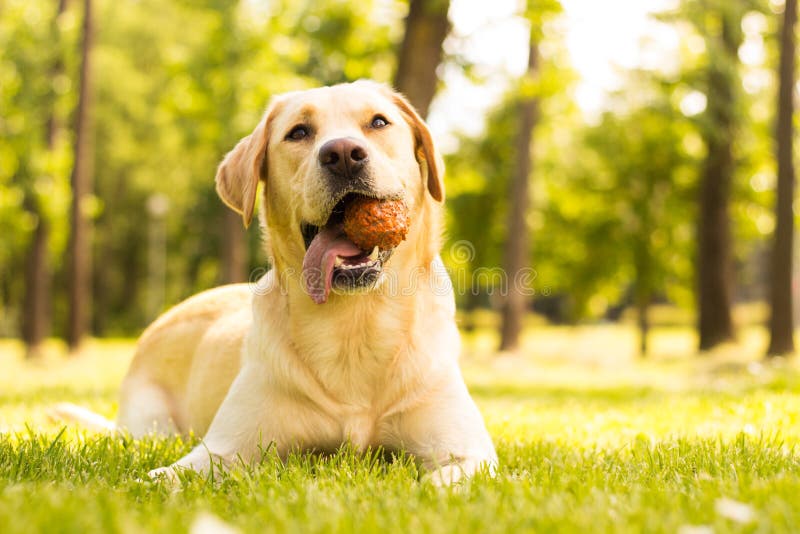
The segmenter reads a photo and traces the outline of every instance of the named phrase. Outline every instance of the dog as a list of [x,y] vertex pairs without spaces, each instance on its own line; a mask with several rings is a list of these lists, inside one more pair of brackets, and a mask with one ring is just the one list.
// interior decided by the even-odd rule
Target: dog
[[[150,476],[175,479],[182,468],[205,472],[217,465],[229,466],[241,460],[251,463],[268,444],[282,457],[295,450],[333,451],[347,442],[358,449],[404,450],[413,455],[435,485],[452,484],[483,469],[493,472],[498,459],[481,415],[466,388],[458,364],[460,345],[452,286],[438,253],[442,235],[443,164],[426,125],[404,96],[381,83],[363,80],[275,96],[257,126],[226,155],[216,172],[216,190],[225,204],[242,215],[245,228],[252,219],[261,183],[260,221],[271,268],[255,285],[229,285],[203,292],[167,311],[144,331],[123,384],[117,423],[101,421],[74,407],[62,407],[61,413],[106,429],[117,428],[138,437],[153,432],[168,434],[193,432],[204,436],[201,444],[171,465],[151,471]],[[342,209],[356,196],[402,200],[409,209],[410,226],[406,240],[391,250],[361,251],[342,234]]]

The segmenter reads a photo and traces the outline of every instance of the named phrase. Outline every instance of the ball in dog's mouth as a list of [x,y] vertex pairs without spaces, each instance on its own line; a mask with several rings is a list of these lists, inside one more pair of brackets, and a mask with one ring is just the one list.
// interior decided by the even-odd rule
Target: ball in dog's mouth
[[[326,224],[322,228],[307,224],[300,225],[306,248],[302,272],[304,286],[310,297],[318,304],[326,302],[332,289],[345,290],[372,287],[378,281],[384,266],[398,243],[403,240],[409,223],[404,203],[401,208],[397,203],[403,201],[370,199],[361,195],[348,194],[334,208]],[[382,233],[376,233],[374,239],[367,228],[361,232],[359,223],[384,229]],[[387,235],[386,228],[400,228],[392,235]],[[398,218],[396,224],[390,219],[393,215]],[[358,246],[352,238],[359,242]],[[370,239],[377,243],[373,245]]]

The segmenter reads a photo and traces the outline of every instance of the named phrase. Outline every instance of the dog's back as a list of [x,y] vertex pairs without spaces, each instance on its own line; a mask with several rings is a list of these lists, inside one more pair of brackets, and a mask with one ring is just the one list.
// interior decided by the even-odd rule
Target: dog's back
[[53,407],[52,415],[61,419],[74,421],[89,429],[100,431],[127,431],[136,438],[150,433],[167,434],[187,434],[190,430],[200,435],[204,434],[237,373],[239,368],[242,341],[251,323],[252,290],[246,283],[219,287],[198,294],[178,304],[163,314],[145,330],[137,344],[136,352],[121,388],[119,412],[115,423],[82,407],[65,402]]
[[175,306],[156,320],[142,335],[128,373],[122,384],[118,425],[136,435],[157,431],[161,433],[186,433],[191,430],[201,435],[205,432],[239,368],[242,339],[251,322],[252,290],[246,283],[220,287],[200,293]]

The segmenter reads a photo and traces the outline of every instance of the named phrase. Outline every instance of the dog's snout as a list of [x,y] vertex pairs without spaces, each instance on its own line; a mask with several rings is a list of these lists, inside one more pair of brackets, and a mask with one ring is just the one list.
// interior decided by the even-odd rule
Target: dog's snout
[[368,160],[368,154],[366,148],[358,140],[351,138],[339,138],[327,142],[320,148],[318,158],[322,167],[339,176],[346,177],[355,175],[364,167]]

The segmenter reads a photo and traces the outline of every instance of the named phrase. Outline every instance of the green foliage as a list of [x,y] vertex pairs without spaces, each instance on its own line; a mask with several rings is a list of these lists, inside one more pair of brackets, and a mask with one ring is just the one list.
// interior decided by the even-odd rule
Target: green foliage
[[[568,186],[574,188],[584,204],[583,209],[577,210],[565,202],[554,201],[551,206],[556,212],[545,219],[560,222],[562,228],[548,233],[557,235],[572,226],[591,238],[587,240],[589,247],[577,265],[564,264],[563,269],[576,273],[575,306],[579,315],[602,313],[606,304],[630,298],[629,291],[648,301],[657,295],[666,295],[685,306],[691,303],[693,227],[695,210],[694,191],[696,161],[686,151],[687,139],[694,134],[691,124],[671,103],[673,87],[650,80],[645,72],[636,77],[639,83],[630,82],[625,91],[635,91],[642,103],[632,105],[624,112],[603,114],[598,124],[588,129],[581,144],[591,152],[574,165],[575,174]],[[597,304],[590,310],[591,299]],[[550,192],[557,199],[557,191]]]
[[[394,47],[402,35],[403,2],[274,2],[267,4],[221,0],[200,2],[140,0],[98,0],[96,10],[96,42],[94,50],[94,198],[90,207],[94,217],[94,330],[97,334],[133,333],[148,322],[145,285],[148,274],[148,237],[155,225],[147,211],[148,199],[160,193],[170,200],[164,223],[167,246],[167,305],[218,283],[218,259],[225,237],[221,220],[225,208],[215,195],[213,177],[220,158],[256,125],[272,94],[365,77],[389,81],[394,67]],[[33,194],[54,228],[51,248],[58,279],[65,279],[63,255],[68,235],[69,173],[71,166],[71,119],[77,87],[77,39],[82,13],[75,1],[57,22],[54,2],[12,0],[3,4],[0,26],[0,226],[4,236],[0,256],[0,303],[9,314],[0,320],[0,333],[13,335],[22,297],[24,254],[37,219],[31,207],[23,207],[22,199]],[[46,150],[47,120],[52,112],[60,123],[62,136],[54,150]],[[264,263],[256,227],[249,232],[251,270]],[[56,284],[55,307],[56,334],[65,320],[63,284]],[[63,72],[48,78],[58,60]]]
[[[634,70],[627,72],[621,89],[609,99],[608,110],[590,124],[576,111],[571,92],[573,81],[558,33],[547,31],[547,18],[534,1],[529,7],[542,41],[541,75],[535,80],[520,79],[487,119],[486,131],[474,138],[461,138],[459,150],[448,159],[449,225],[452,243],[465,238],[476,246],[468,269],[491,268],[502,263],[500,244],[504,241],[509,178],[513,163],[513,141],[516,129],[516,100],[532,96],[539,97],[541,111],[533,142],[533,211],[529,219],[533,237],[532,265],[538,272],[534,285],[539,297],[553,295],[562,300],[561,319],[601,318],[612,306],[631,304],[637,297],[648,301],[665,298],[687,310],[693,308],[697,186],[708,143],[724,134],[734,138],[735,175],[731,207],[740,295],[753,299],[762,296],[763,273],[758,268],[766,234],[771,233],[774,168],[771,136],[773,84],[752,84],[776,61],[771,37],[776,31],[776,21],[766,17],[763,1],[705,2],[686,0],[675,10],[658,16],[663,22],[673,24],[682,38],[679,72]],[[739,46],[749,39],[766,41],[767,65],[733,64],[720,47]],[[709,85],[717,76],[729,80],[732,111],[719,109],[719,97]],[[707,101],[705,112],[683,111],[684,100],[700,97]],[[735,129],[726,133],[719,127],[720,113],[734,112]],[[479,278],[475,292],[491,292],[493,279]],[[458,259],[446,254],[445,259],[455,268]],[[742,26],[746,16],[760,23]]]
[[[578,111],[567,92],[576,75],[566,66],[564,46],[551,24],[561,10],[559,2],[531,2],[524,14],[530,25],[532,35],[539,48],[546,47],[549,53],[540,58],[536,75],[513,80],[504,98],[488,115],[484,132],[474,138],[463,136],[459,137],[459,149],[447,157],[447,223],[449,242],[443,253],[444,261],[456,275],[457,294],[464,305],[487,304],[485,297],[501,292],[500,284],[508,284],[512,281],[501,282],[499,267],[502,263],[503,244],[506,239],[510,180],[514,162],[514,143],[519,127],[517,118],[520,101],[532,98],[538,99],[539,115],[532,143],[534,157],[533,172],[534,206],[539,204],[539,179],[558,171],[565,163],[559,152],[565,142],[564,133],[569,128],[577,128],[579,123]],[[552,288],[552,280],[543,283],[538,258],[533,263],[539,273],[534,283],[540,291],[547,283]],[[540,237],[534,231],[534,245]]]
[[[720,135],[733,135],[736,168],[731,209],[741,296],[759,299],[762,291],[761,251],[772,228],[774,173],[772,137],[774,79],[767,75],[778,60],[774,40],[778,19],[761,0],[685,0],[659,18],[677,28],[681,39],[679,72],[631,71],[604,115],[588,122],[573,102],[576,74],[569,67],[559,1],[532,0],[519,7],[541,52],[537,75],[509,81],[509,90],[486,119],[486,129],[475,137],[460,136],[457,152],[447,155],[447,245],[442,256],[458,273],[460,305],[494,305],[505,234],[519,100],[537,97],[540,111],[533,140],[532,209],[528,220],[533,238],[531,264],[537,273],[532,285],[539,297],[552,295],[562,303],[560,318],[572,321],[603,316],[612,305],[629,303],[636,289],[689,309],[693,301],[693,246],[696,186],[707,144]],[[94,331],[100,334],[134,333],[150,320],[147,298],[149,237],[163,225],[167,246],[166,305],[218,283],[224,207],[214,193],[213,171],[223,155],[256,124],[272,94],[364,77],[391,81],[407,3],[401,0],[240,2],[225,0],[97,0],[94,103],[94,197],[88,207],[94,216]],[[0,335],[15,335],[22,300],[25,253],[40,217],[50,223],[49,255],[55,270],[54,320],[58,334],[65,320],[65,249],[68,237],[69,180],[81,10],[76,1],[56,19],[56,1],[5,0],[0,19],[0,273]],[[729,80],[736,126],[730,133],[718,129],[718,100],[709,87],[714,75]],[[723,47],[764,40],[768,59],[763,66],[730,62]],[[146,207],[155,194],[169,199],[169,210],[161,223],[153,220]],[[688,116],[681,111],[685,99],[698,93],[706,96],[706,111]],[[264,264],[256,227],[248,232],[252,270]],[[456,45],[449,47],[446,61],[472,73]],[[50,120],[58,126],[54,145],[47,143]]]
[[[681,28],[685,39],[703,42],[702,51],[684,51],[680,84],[706,95],[707,106],[704,112],[694,117],[694,125],[706,149],[727,136],[733,140],[734,171],[730,210],[733,223],[734,253],[737,266],[738,294],[746,298],[763,298],[764,275],[760,268],[767,239],[774,226],[773,211],[775,171],[773,136],[776,90],[772,71],[777,64],[777,36],[779,19],[763,0],[747,0],[703,2],[695,0],[683,0],[676,11],[663,18]],[[748,40],[763,41],[767,60],[764,65],[749,65],[740,61],[742,47]],[[766,75],[767,83],[753,83],[754,76],[763,80]],[[757,24],[747,24],[748,18]],[[732,128],[722,126],[730,122]]]
[[30,2],[12,1],[4,4],[0,21],[0,231],[3,241],[0,254],[0,333],[3,329],[3,310],[10,300],[18,299],[22,291],[22,280],[18,274],[22,271],[24,252],[40,217],[48,220],[52,229],[49,254],[57,259],[65,248],[67,236],[64,225],[56,224],[65,220],[70,198],[68,178],[71,167],[70,135],[62,130],[55,138],[52,147],[48,142],[50,121],[64,122],[74,101],[69,77],[58,73],[59,66],[70,65],[74,58],[68,51],[75,38],[76,28],[74,17],[56,17],[57,2]]

